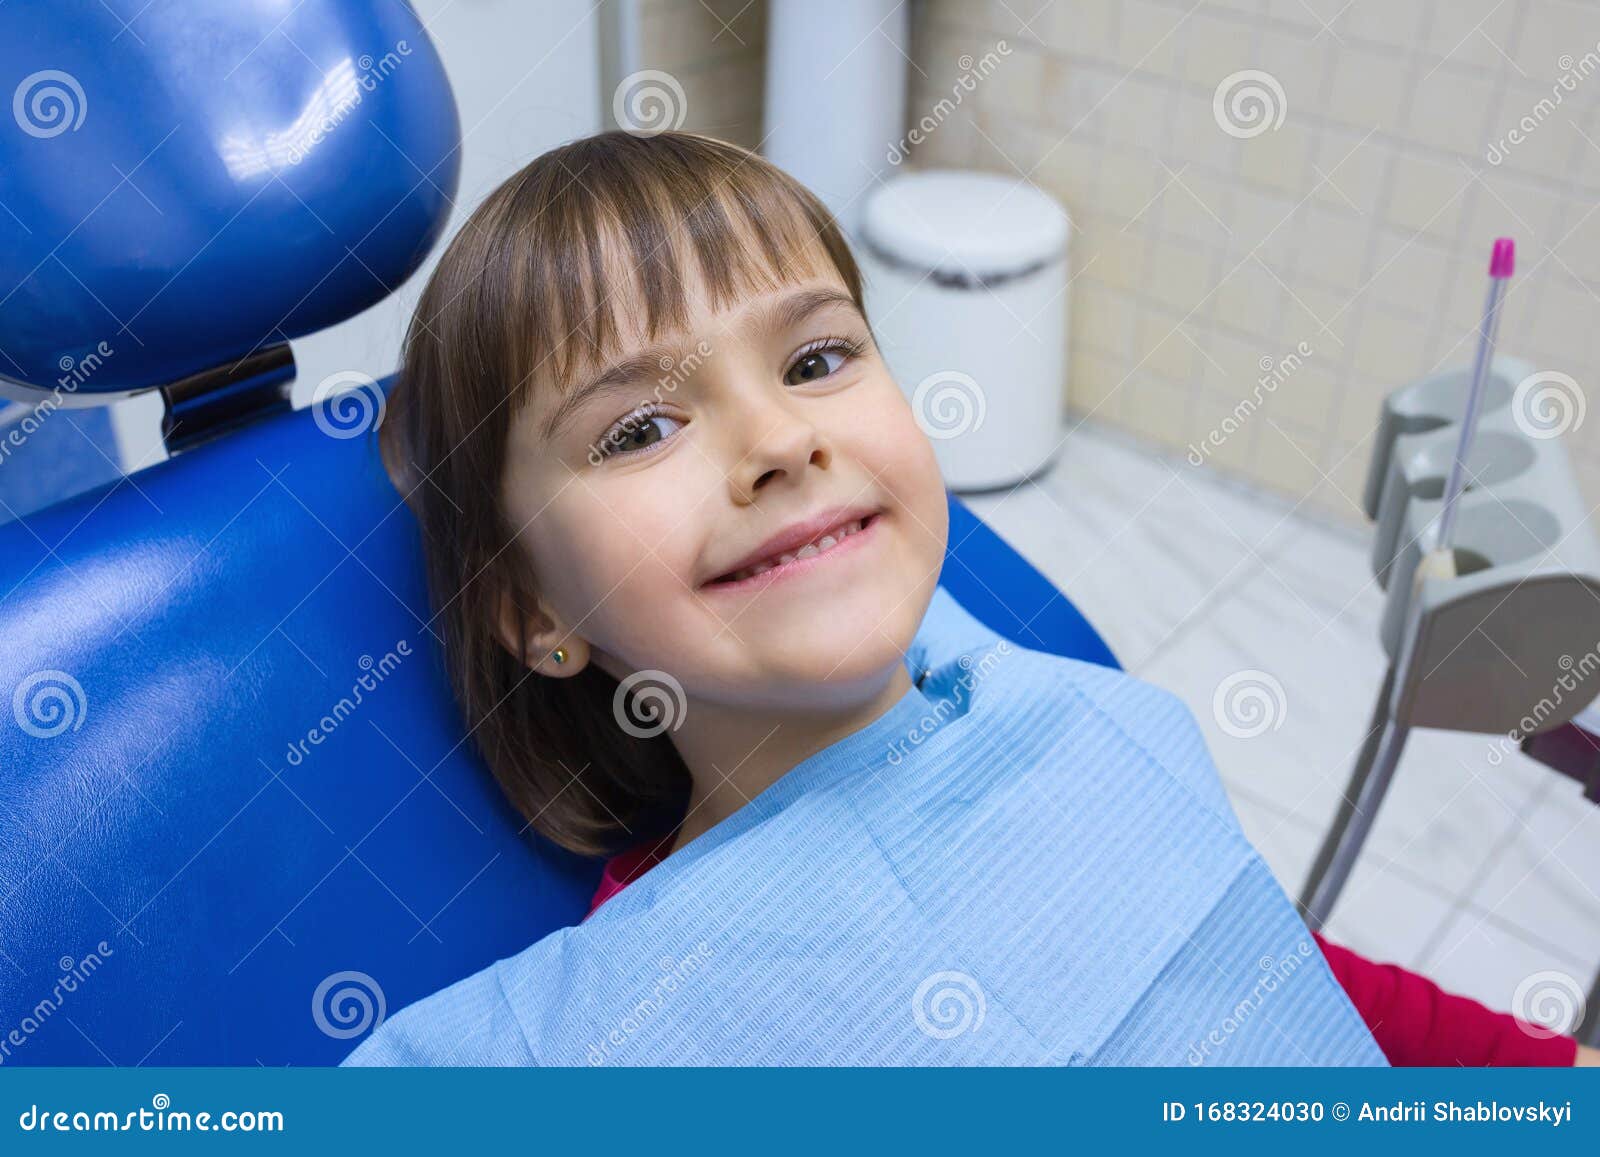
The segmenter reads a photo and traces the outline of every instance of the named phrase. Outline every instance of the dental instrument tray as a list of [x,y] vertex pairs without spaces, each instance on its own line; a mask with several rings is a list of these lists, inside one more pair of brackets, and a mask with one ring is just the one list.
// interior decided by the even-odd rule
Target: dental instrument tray
[[[1489,360],[1479,400],[1476,436],[1469,439],[1449,550],[1439,549],[1445,497],[1477,369],[1448,369],[1394,390],[1382,407],[1364,493],[1364,512],[1376,522],[1372,563],[1378,583],[1388,592],[1379,632],[1390,663],[1338,808],[1301,890],[1300,911],[1312,929],[1321,928],[1336,904],[1384,801],[1413,726],[1500,735],[1488,747],[1488,761],[1496,765],[1530,740],[1563,727],[1596,697],[1600,664],[1600,547],[1558,434],[1581,414],[1574,382],[1510,357]],[[1578,1030],[1590,1044],[1600,1037],[1600,1017]]]
[[1454,576],[1416,578],[1419,563],[1435,541],[1445,481],[1454,457],[1470,372],[1461,368],[1437,373],[1390,393],[1383,406],[1364,492],[1365,513],[1376,522],[1372,561],[1377,581],[1388,591],[1380,633],[1391,662],[1399,660],[1412,601],[1420,600],[1414,657],[1393,697],[1395,713],[1414,726],[1523,736],[1563,724],[1588,704],[1600,687],[1588,677],[1600,666],[1600,547],[1560,438],[1560,428],[1545,421],[1547,408],[1575,401],[1561,396],[1561,376],[1541,373],[1516,358],[1498,357],[1492,363],[1479,430],[1466,462],[1467,479],[1454,540]]

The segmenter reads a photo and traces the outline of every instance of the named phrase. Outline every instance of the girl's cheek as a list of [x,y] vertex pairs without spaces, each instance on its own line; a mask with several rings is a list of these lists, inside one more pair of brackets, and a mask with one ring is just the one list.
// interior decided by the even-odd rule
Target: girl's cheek
[[849,427],[853,453],[873,472],[880,475],[896,494],[912,494],[932,488],[942,490],[942,482],[934,449],[927,435],[918,424],[909,402],[892,379],[887,379],[884,388],[876,395],[868,416],[856,411]]
[[593,562],[588,568],[588,586],[599,588],[596,597],[615,589],[614,600],[629,599],[629,605],[649,604],[651,591],[659,592],[664,584],[674,587],[692,581],[698,561],[696,551],[707,535],[701,524],[717,508],[706,490],[713,483],[688,461],[698,456],[677,454],[674,462],[664,462],[620,480],[603,491],[604,502],[597,501],[573,520],[569,531],[579,550],[592,553]]

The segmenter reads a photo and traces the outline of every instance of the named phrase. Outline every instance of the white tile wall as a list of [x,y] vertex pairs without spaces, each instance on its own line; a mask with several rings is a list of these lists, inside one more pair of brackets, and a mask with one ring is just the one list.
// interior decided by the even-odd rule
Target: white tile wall
[[[1005,75],[987,80],[914,158],[917,163],[972,166],[1028,176],[1061,197],[1078,224],[1068,405],[1164,445],[1183,447],[1209,429],[1255,384],[1251,365],[1309,340],[1317,356],[1211,464],[1351,523],[1377,406],[1385,392],[1437,367],[1470,361],[1489,245],[1501,233],[1517,238],[1521,265],[1506,302],[1500,348],[1576,378],[1593,411],[1600,298],[1600,74],[1600,6],[1555,0],[1030,0],[917,0],[913,113],[946,89],[957,56],[1008,41]],[[1282,125],[1241,140],[1221,130],[1212,101],[1224,78],[1247,68],[1268,72],[1282,89]],[[1589,502],[1600,505],[1600,419],[1582,422],[1567,435]],[[1496,154],[1490,147],[1525,115],[1539,118],[1527,139]]]

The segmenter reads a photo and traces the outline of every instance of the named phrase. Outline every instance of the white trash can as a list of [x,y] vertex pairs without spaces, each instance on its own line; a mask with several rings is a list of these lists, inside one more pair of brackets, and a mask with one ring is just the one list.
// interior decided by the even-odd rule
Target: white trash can
[[856,247],[866,286],[868,316],[886,359],[934,446],[946,484],[955,491],[1011,486],[1049,465],[1064,434],[1069,218],[1058,202],[1030,183],[998,174],[936,169],[900,174],[877,188],[866,201]]

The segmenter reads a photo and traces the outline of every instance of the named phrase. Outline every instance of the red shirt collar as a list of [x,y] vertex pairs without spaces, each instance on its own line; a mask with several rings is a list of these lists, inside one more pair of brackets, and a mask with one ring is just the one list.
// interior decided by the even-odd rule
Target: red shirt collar
[[586,919],[603,903],[664,859],[674,840],[676,833],[672,832],[656,841],[646,841],[622,852],[607,861],[600,882],[594,895]]

